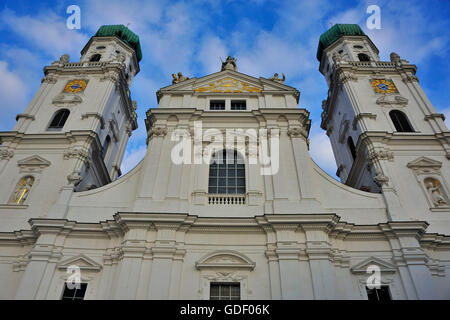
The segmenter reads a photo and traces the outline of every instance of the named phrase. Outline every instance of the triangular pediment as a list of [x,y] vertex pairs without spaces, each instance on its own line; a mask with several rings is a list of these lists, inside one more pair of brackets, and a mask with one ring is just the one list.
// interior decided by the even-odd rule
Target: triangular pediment
[[407,166],[409,168],[413,168],[411,169],[418,168],[441,168],[442,164],[441,162],[423,156],[421,157],[408,163]]
[[37,155],[34,155],[18,161],[19,168],[20,167],[45,167],[50,166],[51,162]]
[[275,81],[263,78],[257,78],[232,70],[226,70],[198,78],[193,78],[165,87],[160,90],[162,92],[174,92],[178,91],[182,92],[191,91],[198,93],[260,93],[264,91],[277,91],[292,92],[297,90],[278,81]]
[[249,269],[253,270],[255,266],[255,262],[251,261],[248,257],[238,252],[229,250],[223,250],[219,251],[216,251],[205,256],[196,262],[196,269],[209,268],[242,268]]
[[381,273],[395,273],[396,271],[396,266],[379,258],[375,257],[370,257],[360,262],[355,265],[350,269],[352,273],[368,273],[369,267],[374,265],[378,267],[379,267]]
[[98,263],[92,259],[84,255],[77,255],[77,256],[66,259],[58,263],[57,268],[62,270],[66,270],[70,267],[72,266],[76,266],[80,268],[80,270],[89,271],[100,271],[103,267]]

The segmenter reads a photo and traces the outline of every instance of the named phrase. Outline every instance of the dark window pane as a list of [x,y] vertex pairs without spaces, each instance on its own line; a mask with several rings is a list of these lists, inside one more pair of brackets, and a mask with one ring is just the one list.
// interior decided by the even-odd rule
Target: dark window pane
[[237,190],[236,187],[227,187],[227,193],[230,194],[236,194]]
[[228,184],[226,185],[231,186],[235,186],[236,184],[236,179],[234,178],[229,178],[228,180]]
[[87,283],[83,283],[79,284],[78,288],[74,283],[73,287],[69,288],[67,283],[65,283],[64,291],[62,296],[62,300],[83,300],[86,292],[87,287]]
[[209,185],[212,186],[216,186],[217,184],[217,179],[215,178],[210,178],[209,181]]
[[240,194],[245,194],[245,187],[238,187],[237,189],[237,193]]
[[219,172],[219,177],[226,177],[226,171],[227,173],[226,169],[220,169]]
[[238,169],[237,172],[237,177],[245,177],[245,170]]
[[231,110],[246,110],[246,101],[242,100],[244,101],[231,101]]
[[218,186],[226,186],[226,179],[219,179],[218,182]]
[[370,289],[367,287],[366,288],[368,299],[368,300],[377,301],[390,301],[391,299],[391,297],[389,291],[389,286],[380,286],[380,288],[376,288]]
[[208,192],[211,194],[216,194],[217,192],[217,187],[209,186]]
[[218,192],[216,193],[221,194],[226,194],[226,188],[224,187],[219,187],[218,190]]
[[225,110],[225,101],[221,100],[211,100],[210,103],[210,110]]
[[245,187],[245,179],[241,178],[238,178],[237,181],[237,186],[244,187]]
[[70,113],[69,110],[65,110],[65,109],[57,112],[54,116],[49,126],[49,129],[62,129]]
[[397,110],[392,110],[389,114],[396,130],[398,132],[414,132],[414,130],[410,124],[408,120],[406,115],[402,112]]
[[218,171],[217,169],[212,169],[211,167],[210,172],[210,177],[217,177]]

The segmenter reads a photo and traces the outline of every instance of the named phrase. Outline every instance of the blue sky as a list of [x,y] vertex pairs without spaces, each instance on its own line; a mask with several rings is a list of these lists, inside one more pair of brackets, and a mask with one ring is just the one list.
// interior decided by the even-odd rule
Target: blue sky
[[[230,54],[237,58],[239,71],[257,77],[271,77],[275,72],[286,74],[286,84],[297,88],[301,93],[299,107],[306,108],[311,112],[312,126],[310,134],[312,158],[333,177],[336,169],[330,145],[326,136],[320,127],[321,101],[327,96],[327,85],[318,70],[319,64],[315,57],[320,34],[327,30],[331,23],[358,23],[379,49],[381,60],[389,60],[390,52],[395,51],[403,58],[417,65],[420,83],[437,110],[450,118],[450,64],[449,55],[450,33],[450,0],[355,1],[343,0],[275,1],[254,0],[240,1],[140,1],[136,0],[44,1],[0,1],[0,98],[0,131],[12,130],[16,114],[23,112],[40,85],[43,67],[58,59],[62,54],[69,53],[72,61],[78,61],[82,47],[102,24],[127,24],[140,38],[144,57],[141,63],[141,72],[136,78],[131,89],[133,99],[138,101],[138,128],[130,139],[122,167],[123,172],[129,171],[145,155],[145,111],[157,106],[155,91],[171,83],[171,74],[181,71],[186,76],[199,77],[218,71],[220,67],[219,57],[225,57]],[[81,30],[66,29],[67,6],[77,4],[81,9]],[[381,7],[381,29],[368,30],[365,23],[369,15],[366,10],[372,3]]]

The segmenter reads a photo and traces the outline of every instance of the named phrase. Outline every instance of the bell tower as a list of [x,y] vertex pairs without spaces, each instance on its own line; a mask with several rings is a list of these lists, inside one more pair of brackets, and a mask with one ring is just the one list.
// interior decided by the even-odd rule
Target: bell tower
[[[437,113],[421,87],[416,73],[417,67],[392,52],[389,61],[380,61],[378,49],[357,24],[336,24],[323,34],[320,38],[317,54],[320,65],[319,69],[325,78],[329,88],[327,98],[322,105],[323,110],[321,126],[329,136],[338,168],[337,174],[343,183],[358,189],[371,192],[383,192],[390,206],[392,217],[397,208],[410,206],[412,193],[424,201],[419,210],[436,209],[436,205],[430,200],[433,196],[426,182],[427,177],[418,175],[419,171],[412,169],[421,158],[423,167],[437,165],[434,180],[439,189],[439,195],[448,199],[448,183],[442,174],[443,170],[448,170],[450,154],[450,133],[444,123],[445,115]],[[448,200],[445,200],[437,207],[448,208]],[[420,216],[418,207],[411,206],[411,210]]]
[[44,77],[38,91],[24,112],[17,115],[17,122],[11,132],[0,132],[1,151],[0,172],[2,184],[21,187],[21,179],[27,178],[28,190],[26,201],[19,199],[21,192],[16,196],[11,196],[13,189],[2,188],[0,192],[0,202],[13,206],[27,205],[42,201],[43,205],[50,205],[57,197],[61,187],[67,187],[79,192],[100,187],[116,179],[121,175],[120,167],[128,139],[137,127],[136,104],[131,98],[129,89],[133,79],[139,73],[139,62],[142,58],[139,37],[123,25],[102,26],[81,51],[80,61],[73,63],[68,55],[63,55],[59,60],[44,68]]

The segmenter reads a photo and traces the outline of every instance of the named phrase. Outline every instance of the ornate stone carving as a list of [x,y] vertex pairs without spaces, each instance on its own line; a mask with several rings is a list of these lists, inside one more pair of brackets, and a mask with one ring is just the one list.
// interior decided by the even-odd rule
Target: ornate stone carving
[[59,62],[63,64],[65,63],[69,63],[70,61],[70,56],[69,54],[65,54],[61,56],[59,60]]
[[180,72],[178,72],[178,75],[174,74],[172,74],[172,79],[173,77],[172,84],[176,84],[180,82],[185,81],[189,79],[190,78],[185,76]]
[[428,178],[424,181],[427,191],[428,191],[433,204],[435,207],[439,207],[448,206],[448,204],[447,200],[444,195],[446,194],[443,190],[443,189],[439,180],[432,178]]
[[388,149],[380,149],[382,150],[378,150],[370,152],[369,151],[369,155],[368,159],[373,162],[373,161],[378,160],[387,160],[392,161],[394,158],[393,152]]
[[60,94],[56,96],[52,101],[53,104],[78,104],[82,102],[83,101],[81,97],[79,95],[73,94]]
[[69,184],[69,185],[73,185],[76,186],[81,182],[82,178],[79,170],[76,170],[71,173],[71,174],[67,176],[67,180]]
[[346,115],[344,115],[343,119],[341,122],[339,130],[339,142],[344,144],[345,138],[347,135],[348,130],[350,125],[350,121],[347,119],[345,119]]
[[427,174],[440,174],[440,169],[442,165],[442,163],[438,161],[425,157],[421,157],[409,163],[408,162],[407,167],[413,170],[413,171],[416,175]]
[[0,147],[0,160],[7,160],[11,159],[14,155],[14,151],[13,150],[6,147]]
[[278,75],[278,73],[275,73],[273,77],[268,79],[269,80],[279,82],[284,84],[286,78],[284,73],[282,73],[283,78],[282,76],[281,80]]
[[347,72],[343,72],[339,73],[339,79],[341,83],[345,83],[349,81],[357,81],[358,79],[353,73]]
[[57,83],[57,79],[54,75],[50,74],[46,75],[43,79],[42,77],[41,83],[46,83],[53,84]]
[[237,59],[233,57],[229,56],[228,56],[225,62],[223,60],[222,62],[221,71],[228,70],[238,71],[237,70],[237,65],[236,63]]
[[397,53],[393,52],[390,55],[390,61],[394,63],[400,63],[401,61],[400,57]]
[[100,79],[100,81],[110,81],[115,83],[117,81],[119,77],[119,73],[114,71],[110,71],[106,73]]
[[77,147],[67,149],[64,153],[63,156],[65,160],[68,160],[72,158],[75,158],[84,162],[86,164],[85,165],[89,166],[89,153],[85,150],[83,148]]
[[419,80],[417,76],[412,74],[402,74],[401,77],[402,77],[402,81],[406,83],[409,82],[419,82]]
[[376,104],[383,106],[389,106],[402,107],[407,105],[409,100],[405,98],[398,94],[385,94],[381,96],[376,100]]
[[289,127],[287,133],[291,138],[298,138],[305,137],[305,139],[308,135],[308,134],[304,128],[300,127]]
[[18,165],[20,169],[21,174],[23,172],[31,173],[38,172],[40,173],[45,168],[51,165],[51,162],[37,155],[34,155],[18,161]]
[[159,137],[164,137],[167,133],[168,132],[167,127],[163,126],[158,126],[151,128],[149,132],[149,136],[150,138],[154,136]]
[[377,169],[376,171],[376,175],[373,179],[374,182],[380,187],[381,187],[388,184],[389,180],[389,178],[383,174],[380,170]]

